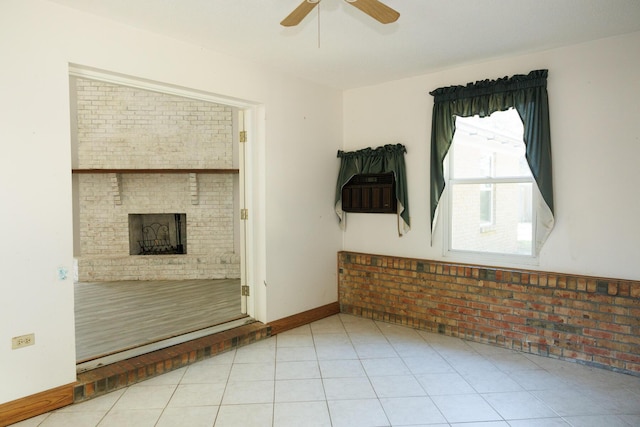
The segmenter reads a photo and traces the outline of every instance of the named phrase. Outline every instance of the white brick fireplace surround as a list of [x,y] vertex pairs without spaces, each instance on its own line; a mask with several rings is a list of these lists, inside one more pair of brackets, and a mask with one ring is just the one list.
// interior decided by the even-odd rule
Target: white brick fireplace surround
[[[234,219],[237,207],[233,200],[237,192],[238,170],[234,164],[233,107],[72,76],[71,92],[76,98],[72,115],[77,133],[74,137],[74,186],[76,206],[75,230],[75,248],[79,281],[216,279],[240,277],[240,259]],[[186,254],[130,255],[129,214],[184,214],[186,218]]]

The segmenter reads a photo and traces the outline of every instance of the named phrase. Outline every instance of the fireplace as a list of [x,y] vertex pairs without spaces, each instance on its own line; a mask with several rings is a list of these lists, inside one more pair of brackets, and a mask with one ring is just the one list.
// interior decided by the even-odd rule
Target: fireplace
[[73,154],[74,216],[74,255],[77,261],[78,280],[82,282],[125,280],[188,280],[240,278],[240,253],[239,176],[237,146],[234,142],[234,123],[232,107],[204,101],[82,78],[73,78],[71,82],[76,100],[72,104],[76,128]]
[[187,241],[186,214],[182,213],[155,213],[153,214],[129,214],[129,251],[130,255],[156,255],[187,254]]

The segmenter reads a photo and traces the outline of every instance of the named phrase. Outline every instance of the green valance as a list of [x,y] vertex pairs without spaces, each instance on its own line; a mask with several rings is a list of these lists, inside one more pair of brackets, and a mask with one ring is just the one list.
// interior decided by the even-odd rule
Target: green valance
[[350,152],[338,151],[337,157],[341,159],[340,169],[337,181],[334,206],[342,228],[346,228],[346,214],[342,209],[342,188],[354,176],[358,174],[394,173],[396,190],[397,208],[399,233],[400,235],[409,230],[410,226],[408,197],[404,156],[406,149],[403,144],[389,144],[375,148],[367,148]]
[[440,88],[429,93],[435,97],[432,118],[430,178],[432,239],[437,220],[438,204],[445,187],[444,170],[444,160],[452,142],[455,131],[455,116],[465,117],[477,115],[483,118],[495,112],[515,108],[524,124],[524,141],[526,148],[526,158],[540,194],[536,225],[536,247],[538,252],[554,226],[554,216],[551,151],[548,97],[546,90],[548,70],[535,70],[526,75],[516,75],[495,80],[487,80],[470,83],[465,86],[455,86]]

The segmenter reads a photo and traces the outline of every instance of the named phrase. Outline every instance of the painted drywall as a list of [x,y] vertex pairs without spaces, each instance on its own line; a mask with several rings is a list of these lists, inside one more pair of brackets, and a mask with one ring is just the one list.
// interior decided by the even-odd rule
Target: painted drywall
[[[253,117],[247,150],[250,157],[248,177],[253,196],[248,200],[252,259],[250,281],[256,296],[250,307],[255,317],[266,322],[330,303],[337,300],[335,257],[341,246],[341,232],[330,209],[337,168],[335,153],[342,144],[342,93],[193,46],[111,22],[42,0],[3,0],[0,6],[0,53],[4,61],[0,71],[0,136],[2,151],[0,158],[0,223],[4,224],[0,257],[4,279],[0,283],[0,404],[75,381],[75,364],[72,265],[73,254],[72,195],[69,89],[69,64],[76,64],[240,100],[241,105],[256,105],[247,113]],[[11,351],[11,337],[35,332],[36,345]],[[58,278],[59,268],[69,271],[67,278]]]
[[[318,135],[327,134],[327,125],[334,122],[334,111],[325,107],[332,103],[330,92],[320,98],[317,105],[303,102],[304,98],[319,98],[307,90],[296,92],[286,91],[284,86],[271,88],[282,96],[283,105],[301,105],[297,111],[275,111],[287,116],[290,126],[279,130],[278,137],[294,143],[268,146],[266,162],[272,169],[268,176],[265,190],[266,200],[277,201],[269,205],[266,232],[269,237],[266,242],[267,280],[264,284],[269,300],[292,301],[303,291],[311,301],[337,301],[337,274],[335,252],[328,257],[322,253],[322,240],[331,238],[338,248],[342,244],[339,226],[332,209],[332,198],[339,166],[336,156],[338,146],[332,145],[328,151],[326,145],[317,141]],[[271,319],[283,318],[285,307],[269,303],[267,316]],[[329,133],[339,132],[331,138],[341,141],[342,129],[341,123]],[[323,285],[327,275],[332,277],[336,287],[332,288]],[[295,287],[281,286],[282,283],[296,283]],[[323,272],[319,275],[307,269],[311,266],[314,272]],[[341,110],[341,106],[336,103],[335,108]],[[327,234],[318,240],[323,233]]]
[[344,250],[440,260],[463,261],[454,257],[443,257],[441,226],[436,229],[432,247],[429,219],[429,147],[433,99],[428,92],[440,87],[527,73],[535,69],[548,69],[556,225],[541,252],[538,265],[501,264],[538,270],[626,279],[640,279],[638,238],[640,234],[640,200],[636,195],[640,177],[637,161],[640,156],[640,81],[637,74],[640,68],[640,32],[574,46],[452,69],[370,87],[346,91],[344,97],[344,129],[345,151],[391,143],[403,143],[407,148],[406,161],[412,230],[403,237],[398,237],[394,215],[349,214],[344,240]]

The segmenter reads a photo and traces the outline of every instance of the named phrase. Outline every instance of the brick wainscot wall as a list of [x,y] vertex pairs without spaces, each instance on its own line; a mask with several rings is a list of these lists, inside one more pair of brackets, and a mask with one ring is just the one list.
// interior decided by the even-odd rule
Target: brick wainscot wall
[[430,331],[525,352],[577,362],[640,376],[640,282],[544,272],[485,267],[397,257],[346,252],[338,252],[339,301],[341,312]]

